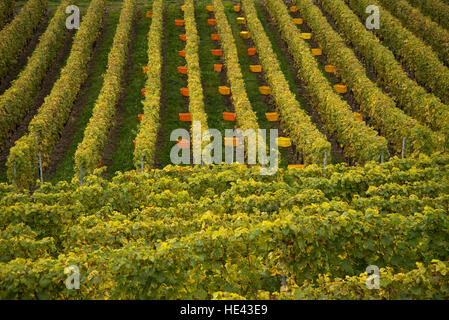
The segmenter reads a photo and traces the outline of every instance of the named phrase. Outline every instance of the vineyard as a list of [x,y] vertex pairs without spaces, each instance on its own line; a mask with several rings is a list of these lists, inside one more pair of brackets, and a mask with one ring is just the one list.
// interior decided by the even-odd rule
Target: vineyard
[[[449,0],[96,0],[5,0],[0,3],[0,299],[449,299]],[[76,291],[67,287],[68,266],[77,266],[80,284]],[[369,288],[368,265],[379,269],[377,288]],[[261,174],[268,155],[275,172]],[[255,133],[252,141],[250,136],[227,136],[239,130]],[[379,27],[368,27],[368,21],[379,18]],[[221,146],[209,154],[211,141]],[[236,161],[241,150],[247,163]],[[271,158],[274,143],[279,159]],[[259,153],[258,158],[249,155],[253,149]],[[79,26],[70,27],[77,19],[79,9]]]

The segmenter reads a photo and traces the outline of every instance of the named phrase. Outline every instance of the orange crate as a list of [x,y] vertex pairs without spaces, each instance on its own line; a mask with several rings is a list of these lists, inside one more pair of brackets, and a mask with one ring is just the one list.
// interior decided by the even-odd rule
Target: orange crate
[[216,24],[216,20],[214,19],[208,19],[208,24],[212,26],[215,26]]
[[185,24],[184,20],[175,20],[175,25],[178,26],[184,26]]
[[225,112],[223,112],[223,120],[229,121],[233,121],[232,122],[236,120],[236,116],[235,113]]
[[133,144],[135,148],[136,146],[136,140],[133,140]]
[[249,48],[248,51],[248,55],[251,56],[256,55],[256,48]]
[[214,64],[214,71],[219,72],[223,71],[222,70],[222,64]]
[[276,112],[272,112],[274,113],[266,113],[266,117],[269,122],[274,122],[278,121],[278,113]]
[[187,67],[183,66],[181,66],[177,68],[178,73],[183,74],[187,74]]
[[190,122],[191,120],[191,114],[189,113],[179,113],[179,120],[185,122]]
[[181,5],[180,7],[181,11],[183,11],[184,13],[185,5]]
[[146,88],[142,88],[141,92],[144,97],[146,93]]
[[188,97],[189,97],[189,89],[187,88],[181,88],[180,91],[183,96]]
[[144,114],[139,114],[138,116],[139,122],[142,122]]
[[142,69],[142,73],[144,73],[144,74],[148,72],[148,66],[143,66]]
[[259,92],[263,95],[270,95],[271,93],[270,87],[266,86],[260,86],[259,88]]
[[229,87],[225,86],[219,86],[219,93],[222,95],[230,95],[231,91],[231,89]]
[[308,40],[306,39],[311,39],[312,35],[311,33],[301,33],[301,38],[305,39]]
[[178,54],[180,56],[185,58],[186,54],[185,50],[181,50],[183,51],[179,51]]
[[233,7],[235,13],[236,12],[240,12],[241,8],[240,6],[236,5]]
[[186,39],[186,34],[182,34],[180,35],[179,36],[180,40],[184,41],[185,43]]
[[220,38],[219,34],[211,34],[211,39],[214,40],[220,40]]
[[290,12],[293,12],[294,13],[298,11],[298,10],[297,6],[292,6],[289,8]]
[[301,18],[294,18],[293,20],[294,24],[299,25],[303,24],[303,19]]
[[260,73],[262,70],[262,66],[260,65],[250,65],[250,71],[256,73]]
[[313,55],[318,56],[322,55],[322,50],[318,48],[313,48],[311,51]]
[[151,11],[147,11],[146,13],[146,17],[148,18],[152,18],[152,12]]
[[325,65],[325,71],[329,73],[336,73],[336,66],[332,65]]
[[222,49],[212,49],[212,55],[218,56],[222,56],[223,52],[222,53]]
[[347,91],[347,87],[344,85],[341,84],[338,84],[334,85],[334,87],[335,91],[341,94],[345,94]]
[[240,35],[243,39],[249,39],[251,37],[249,32],[247,31],[242,31],[241,30]]
[[178,139],[177,142],[178,147],[181,149],[188,149],[190,146],[190,141],[182,139]]

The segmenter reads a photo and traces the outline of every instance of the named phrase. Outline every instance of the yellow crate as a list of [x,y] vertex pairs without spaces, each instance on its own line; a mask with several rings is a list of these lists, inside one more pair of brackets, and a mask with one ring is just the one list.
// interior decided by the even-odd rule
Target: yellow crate
[[223,95],[230,95],[231,91],[231,89],[229,87],[225,86],[219,86],[219,90],[218,88],[220,94]]
[[322,55],[322,50],[318,48],[314,48],[311,50],[313,55],[315,56],[319,56]]
[[303,19],[301,18],[294,18],[293,21],[296,25],[300,25],[303,24]]
[[237,23],[240,24],[246,24],[246,19],[243,17],[238,17],[237,19]]
[[335,91],[341,94],[345,94],[347,92],[347,88],[346,85],[338,84],[334,85],[334,87]]
[[302,169],[306,166],[300,164],[297,164],[293,165],[288,165],[288,169]]
[[275,122],[279,120],[278,113],[276,112],[272,112],[274,113],[266,113],[266,117],[269,122]]
[[294,13],[298,11],[298,10],[297,6],[292,6],[289,8],[290,12]]
[[184,11],[185,5],[181,5],[180,7],[181,11],[185,12]]
[[214,11],[214,7],[212,5],[208,5],[207,7],[206,5],[206,10],[210,12],[213,12]]
[[279,137],[278,139],[277,137],[277,143],[279,147],[290,147],[292,144],[290,138],[283,137]]
[[247,31],[242,31],[241,30],[240,35],[243,39],[249,39],[250,37],[250,33]]
[[271,93],[270,87],[266,86],[263,86],[259,87],[259,92],[263,95],[270,95]]
[[250,71],[256,73],[260,73],[262,70],[262,66],[260,65],[250,65]]
[[309,40],[307,39],[311,39],[312,35],[311,33],[301,33],[301,37],[304,39]]
[[325,71],[329,73],[336,73],[336,66],[332,65],[325,65]]

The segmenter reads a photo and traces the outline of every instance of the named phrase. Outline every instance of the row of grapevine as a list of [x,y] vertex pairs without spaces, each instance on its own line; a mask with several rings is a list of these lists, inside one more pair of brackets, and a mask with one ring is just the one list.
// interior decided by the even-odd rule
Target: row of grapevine
[[[200,121],[201,125],[201,133],[208,129],[207,116],[205,112],[203,91],[201,79],[201,73],[199,61],[199,44],[200,40],[197,29],[195,18],[195,13],[194,0],[186,0],[184,6],[184,13],[186,37],[185,56],[188,73],[188,80],[187,78],[189,93],[189,111],[191,114],[192,121]],[[191,135],[193,138],[193,125],[191,131]],[[194,151],[199,151],[194,148]],[[202,146],[195,146],[198,148]]]
[[106,5],[106,0],[93,0],[74,39],[70,55],[65,66],[61,71],[60,77],[54,85],[50,94],[45,99],[37,114],[30,123],[28,130],[28,134],[19,139],[11,150],[7,162],[8,172],[8,179],[20,188],[29,188],[34,185],[36,173],[39,165],[39,155],[44,167],[49,164],[49,158],[69,116],[74,101],[82,84],[87,76],[87,65],[90,60],[94,44],[100,32]]
[[[436,149],[436,136],[430,129],[422,125],[399,109],[391,98],[382,92],[380,88],[367,77],[365,69],[356,56],[345,44],[342,38],[334,30],[311,0],[297,0],[296,3],[305,21],[312,31],[318,44],[322,47],[330,62],[337,67],[338,73],[349,86],[365,117],[369,118],[373,124],[392,146],[396,154],[401,154],[403,138],[407,138],[409,154],[414,155],[422,152],[429,153]],[[275,0],[266,3],[273,10],[280,10],[284,5],[282,0]]]
[[405,0],[394,1],[394,2],[386,0],[380,0],[383,6],[391,12],[396,17],[400,20],[402,24],[434,49],[435,53],[439,56],[440,60],[444,61],[446,65],[449,65],[449,31],[443,28],[421,13],[420,10],[413,7]]
[[[328,166],[325,171],[319,165],[311,165],[301,170],[279,170],[274,179],[260,175],[257,168],[247,169],[237,165],[205,167],[187,167],[182,170],[175,166],[169,166],[162,170],[158,170],[143,174],[139,173],[128,173],[120,174],[111,181],[100,179],[96,176],[90,176],[86,178],[85,188],[80,188],[76,182],[53,185],[45,183],[33,193],[31,198],[29,194],[17,192],[12,185],[0,184],[0,225],[23,222],[38,232],[40,236],[56,236],[62,233],[62,228],[68,228],[70,219],[77,220],[81,213],[90,211],[95,212],[106,206],[108,211],[131,212],[146,203],[148,206],[146,215],[152,215],[156,221],[164,216],[177,216],[189,219],[193,214],[201,216],[201,210],[211,210],[217,213],[237,213],[240,209],[236,203],[251,200],[247,207],[260,212],[276,211],[280,208],[289,209],[297,205],[305,209],[305,205],[337,199],[336,203],[343,209],[349,209],[349,204],[361,198],[371,198],[380,197],[387,200],[396,195],[413,196],[423,199],[439,198],[449,193],[448,174],[449,157],[445,155],[435,155],[431,157],[424,156],[417,159],[392,160],[383,164],[370,163],[363,167],[348,167],[342,164]],[[212,199],[198,203],[198,194],[212,193],[219,195],[219,201]],[[154,206],[166,208],[168,211],[155,210]],[[86,209],[79,210],[78,204],[82,204]],[[263,207],[270,203],[272,207]],[[100,190],[96,186],[103,186]]]
[[382,27],[374,30],[375,34],[379,36],[382,40],[402,61],[406,65],[412,70],[417,81],[426,86],[445,103],[449,103],[449,68],[442,63],[432,49],[410,31],[403,27],[401,23],[379,4],[378,0],[346,0],[354,11],[361,17],[366,17],[366,7],[370,5],[375,5],[379,7],[382,20]]
[[40,41],[32,55],[28,60],[26,67],[12,83],[10,87],[0,97],[0,144],[2,147],[5,140],[26,114],[33,104],[35,94],[38,92],[42,81],[49,67],[51,66],[64,42],[67,34],[67,30],[65,26],[66,15],[65,10],[69,3],[68,1],[63,1],[58,8],[50,23],[45,33],[41,36]]
[[274,51],[261,23],[256,16],[252,17],[253,11],[247,12],[244,5],[245,13],[248,17],[248,26],[261,61],[262,67],[265,73],[271,89],[271,93],[276,104],[280,117],[281,123],[286,130],[287,134],[291,137],[303,159],[305,164],[316,163],[322,163],[325,152],[330,156],[330,144],[322,133],[320,133],[304,110],[301,108],[300,104],[291,90],[287,81],[282,71]]
[[449,0],[406,0],[410,3],[416,7],[420,8],[422,12],[426,15],[430,17],[436,22],[440,24],[444,28],[449,29]]
[[449,134],[449,106],[445,105],[436,97],[425,90],[414,81],[410,79],[400,64],[396,61],[395,56],[390,50],[383,46],[378,38],[361,23],[358,18],[352,11],[342,0],[319,0],[325,12],[331,16],[347,41],[351,43],[357,51],[361,53],[369,65],[374,67],[376,73],[379,81],[397,101],[400,106],[410,115],[422,123],[427,125],[434,130],[441,130],[447,137]]
[[159,119],[161,90],[162,50],[163,16],[163,0],[158,0],[153,2],[153,6],[152,21],[148,37],[148,49],[147,53],[148,59],[148,67],[146,73],[147,78],[145,88],[145,99],[143,103],[144,109],[144,114],[136,140],[136,147],[134,153],[134,161],[136,168],[139,168],[143,158],[145,166],[152,166],[154,162],[156,150],[156,141],[158,132],[160,125]]
[[[221,0],[215,0],[213,1],[217,27],[223,51],[224,60],[226,65],[227,78],[229,79],[232,95],[232,101],[235,109],[238,128],[244,131],[250,129],[254,130],[257,134],[257,143],[259,147],[258,150],[266,144],[265,139],[258,133],[259,127],[256,114],[253,110],[246,91],[245,83],[240,65],[237,48],[231,27],[228,22],[224,7]],[[249,151],[250,146],[246,142],[245,146]]]
[[104,82],[99,96],[94,107],[92,115],[84,132],[84,137],[82,141],[78,146],[75,155],[75,171],[77,177],[80,170],[86,170],[86,172],[92,172],[97,166],[98,162],[101,162],[104,149],[110,129],[113,127],[116,104],[120,96],[123,75],[129,47],[130,35],[136,11],[136,0],[125,0],[123,6],[113,42],[112,48],[108,57],[108,65],[107,70],[104,76]]
[[[66,245],[70,245],[69,251],[59,254],[57,258],[42,257],[36,260],[30,259],[37,256],[37,249],[51,252],[51,239],[37,248],[28,250],[29,257],[16,259],[1,264],[0,282],[2,298],[17,298],[23,293],[31,295],[47,292],[53,298],[62,298],[74,293],[76,297],[90,298],[109,295],[115,298],[133,298],[137,297],[175,299],[208,298],[225,286],[233,287],[233,292],[242,294],[246,287],[248,297],[254,298],[260,288],[272,292],[278,290],[280,285],[278,274],[282,270],[290,282],[302,283],[311,276],[316,277],[321,274],[330,273],[335,277],[341,277],[357,275],[373,262],[380,267],[388,266],[397,272],[407,272],[414,269],[415,262],[420,261],[429,264],[435,259],[446,260],[448,235],[445,231],[449,224],[443,211],[427,208],[420,214],[405,217],[397,214],[384,215],[372,209],[361,211],[334,208],[331,203],[326,202],[306,207],[307,212],[297,206],[268,215],[260,212],[257,221],[242,212],[233,219],[224,212],[211,213],[206,211],[207,206],[201,205],[202,214],[193,217],[191,224],[197,224],[194,231],[184,236],[177,236],[175,232],[170,233],[166,225],[148,222],[141,216],[154,212],[156,208],[140,210],[134,213],[139,220],[133,223],[122,214],[111,210],[106,219],[110,219],[110,223],[100,222],[101,218],[92,215],[82,218],[79,226],[68,225],[69,231]],[[70,265],[80,265],[82,288],[75,293],[65,290],[61,279],[64,267]],[[91,281],[94,272],[100,273],[102,281],[98,283]],[[180,233],[187,230],[189,221],[171,226],[182,226]],[[27,273],[26,281],[10,275]],[[211,272],[217,275],[212,278],[204,276]],[[98,244],[108,244],[98,251]],[[165,234],[169,237],[156,240]],[[193,213],[199,211],[192,206]]]
[[[305,86],[322,120],[327,131],[335,136],[337,140],[344,148],[344,153],[347,158],[362,163],[371,160],[380,160],[381,154],[388,155],[387,142],[385,138],[378,136],[377,132],[370,128],[363,122],[355,118],[346,101],[345,101],[335,93],[329,83],[320,70],[317,62],[311,52],[310,48],[300,36],[300,33],[290,16],[286,7],[279,8],[279,11],[272,10],[272,7],[267,7],[270,14],[281,32],[282,37],[288,45],[289,50],[300,70],[298,76],[305,84]],[[247,1],[242,2],[250,9],[248,13],[249,17],[256,17],[254,5]]]
[[32,36],[34,31],[42,20],[47,6],[47,0],[29,0],[15,17],[12,22],[5,27],[0,32],[0,78],[4,77],[7,72],[16,61],[18,55],[27,42]]
[[[449,263],[435,259],[428,264],[417,262],[415,269],[402,273],[395,273],[393,269],[388,267],[380,269],[379,280],[379,289],[372,290],[365,284],[369,281],[367,273],[343,278],[335,278],[328,275],[319,275],[315,282],[308,281],[300,285],[293,283],[289,283],[287,288],[283,291],[271,294],[282,300],[331,300],[335,299],[350,300],[402,300],[447,299],[449,292],[447,288],[449,283]],[[257,299],[267,299],[271,296],[266,292],[263,292],[258,295]],[[227,297],[230,294],[225,292],[219,296]]]
[[0,30],[8,23],[14,12],[15,2],[15,0],[5,0],[0,3]]
[[236,119],[240,129],[244,130],[251,129],[257,130],[258,128],[257,117],[252,108],[248,98],[242,73],[239,62],[237,49],[230,25],[229,24],[226,16],[224,7],[221,0],[214,0],[213,3],[217,26],[223,50],[223,54],[227,70],[227,76],[229,80],[232,94],[232,99],[236,114]]

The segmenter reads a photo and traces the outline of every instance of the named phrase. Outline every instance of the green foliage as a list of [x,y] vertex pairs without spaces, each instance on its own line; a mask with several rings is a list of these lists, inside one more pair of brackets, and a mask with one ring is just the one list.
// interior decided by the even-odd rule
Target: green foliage
[[[437,137],[440,141],[439,149],[442,149],[444,139],[434,135],[430,129],[421,125],[414,119],[406,115],[403,111],[396,107],[395,101],[382,92],[380,88],[367,77],[365,68],[357,58],[353,51],[346,46],[342,38],[336,33],[318,8],[311,0],[298,0],[296,3],[313,34],[314,38],[323,49],[330,63],[337,67],[337,72],[352,91],[359,105],[364,116],[368,118],[384,137],[388,139],[396,154],[401,154],[402,148],[402,138],[406,138],[408,142],[407,154],[413,156],[423,152],[430,153],[436,149]],[[275,0],[266,3],[275,10],[282,5],[281,1]]]
[[[387,142],[385,138],[379,136],[376,131],[368,127],[365,123],[360,121],[354,117],[347,102],[342,99],[333,89],[328,81],[319,69],[318,64],[311,52],[309,45],[300,37],[300,32],[294,23],[284,4],[283,6],[277,6],[277,10],[267,6],[272,17],[279,29],[283,38],[288,44],[289,50],[295,61],[299,69],[298,77],[303,80],[314,105],[324,124],[327,132],[334,135],[337,139],[344,147],[344,153],[347,158],[363,163],[367,161],[379,159],[381,154],[388,154]],[[245,12],[251,10],[246,14],[256,16],[254,4],[249,1],[242,1]]]
[[[237,165],[181,167],[169,166],[162,170],[120,173],[110,181],[100,178],[101,169],[86,178],[81,188],[74,178],[73,183],[44,184],[31,195],[16,192],[8,185],[0,184],[0,249],[3,259],[0,263],[0,298],[5,299],[107,299],[111,298],[132,299],[227,299],[243,297],[248,299],[274,297],[285,299],[321,299],[325,298],[386,299],[428,298],[447,299],[448,228],[449,158],[446,154],[417,159],[394,160],[381,165],[371,162],[360,168],[332,164],[325,170],[314,164],[300,170],[281,170],[273,177],[261,176],[257,168],[247,169]],[[366,267],[373,264],[381,268],[381,289],[375,292],[365,289]],[[80,268],[81,290],[66,290],[64,283],[65,279],[64,268],[73,264]],[[287,281],[287,288],[280,286],[283,274]],[[408,205],[408,199],[412,200],[417,206]]]
[[0,30],[8,23],[13,14],[15,5],[15,1],[13,0],[4,0],[0,5]]
[[93,45],[98,36],[102,23],[106,2],[105,0],[93,0],[74,39],[70,55],[60,77],[54,85],[52,91],[46,98],[38,113],[29,124],[28,134],[19,139],[10,151],[7,163],[9,180],[16,182],[20,188],[31,188],[35,182],[35,176],[38,166],[38,154],[42,155],[43,167],[48,166],[49,158],[69,116],[74,101],[82,84],[87,76],[87,65],[91,57]]
[[[18,55],[23,47],[32,36],[34,31],[42,20],[42,18],[46,9],[47,0],[32,0],[27,2],[10,24],[9,24],[0,31],[0,78],[3,78],[8,71],[16,61]],[[0,9],[0,21],[5,21],[1,15],[8,12]],[[12,1],[6,1],[6,3],[1,5],[2,7],[7,4]]]
[[281,123],[295,144],[303,158],[305,164],[316,163],[322,163],[325,151],[330,155],[330,144],[324,135],[320,133],[311,120],[311,119],[301,107],[290,88],[288,83],[281,69],[274,51],[261,23],[258,18],[254,8],[247,12],[248,8],[245,7],[245,12],[248,18],[248,27],[256,46],[265,73],[272,92],[273,97],[280,115]]
[[114,122],[114,118],[116,105],[121,93],[122,78],[129,48],[130,34],[136,11],[136,4],[135,0],[129,0],[124,2],[119,23],[114,38],[112,47],[108,57],[108,68],[104,76],[104,83],[96,104],[93,110],[93,114],[84,132],[84,139],[78,146],[75,156],[75,176],[79,176],[80,167],[88,172],[92,172],[98,165],[102,158],[105,144],[106,144],[109,132]]
[[159,118],[161,98],[161,92],[162,52],[163,23],[164,7],[164,2],[160,0],[153,3],[153,14],[151,27],[148,36],[148,62],[146,74],[147,78],[145,87],[144,114],[140,129],[136,139],[136,147],[134,153],[134,163],[136,168],[140,168],[142,158],[147,169],[153,166],[155,158],[157,134],[160,128],[160,123]]
[[57,10],[46,31],[41,37],[38,45],[30,58],[25,68],[11,85],[0,98],[0,145],[3,145],[4,140],[8,137],[11,131],[17,126],[33,104],[34,98],[48,69],[54,61],[67,35],[67,30],[65,25],[66,17],[65,10],[69,3],[68,1],[63,1]]
[[[449,106],[445,105],[434,95],[429,93],[422,87],[409,77],[395,57],[392,51],[385,47],[379,39],[360,22],[356,14],[345,4],[343,0],[320,0],[320,3],[326,13],[330,15],[346,40],[353,45],[355,50],[360,53],[368,64],[373,67],[376,73],[378,80],[397,101],[399,106],[403,108],[406,113],[435,130],[440,130],[445,135],[446,141],[446,146],[449,141]],[[405,31],[394,31],[405,35]],[[427,61],[427,57],[423,61]]]

